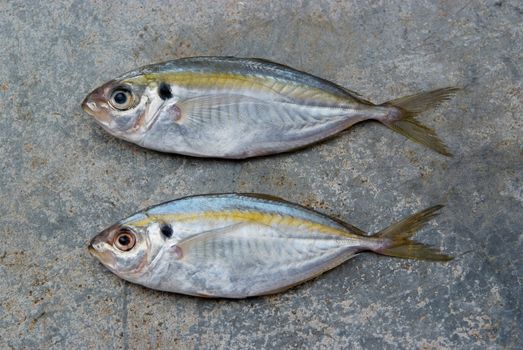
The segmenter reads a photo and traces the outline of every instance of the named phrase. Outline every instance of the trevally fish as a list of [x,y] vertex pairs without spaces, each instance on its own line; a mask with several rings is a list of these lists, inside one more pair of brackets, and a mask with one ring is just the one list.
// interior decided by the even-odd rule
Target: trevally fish
[[377,105],[366,100],[356,93],[324,79],[263,59],[224,57],[195,57],[179,59],[143,67],[125,74],[99,87],[89,94],[82,103],[82,108],[112,135],[150,149],[193,156],[239,159],[290,151],[321,141],[365,120],[375,120],[411,139],[424,145],[444,155],[451,156],[450,152],[433,130],[421,124],[416,118],[418,114],[449,99],[457,89],[450,87],[400,98]]
[[352,225],[275,197],[253,194],[215,194],[188,197],[154,206],[137,213],[107,228],[92,239],[89,246],[90,252],[115,274],[128,281],[154,289],[203,297],[242,298],[279,292],[311,279],[341,264],[361,252],[367,251],[395,257],[439,261],[449,261],[451,257],[411,239],[412,235],[437,214],[441,206],[434,206],[404,219],[371,236]]

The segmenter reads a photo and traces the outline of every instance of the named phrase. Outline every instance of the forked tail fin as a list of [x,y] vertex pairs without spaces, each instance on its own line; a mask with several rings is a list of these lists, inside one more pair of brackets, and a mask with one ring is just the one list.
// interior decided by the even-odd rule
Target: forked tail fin
[[452,156],[446,145],[440,140],[435,131],[421,124],[416,118],[418,114],[426,110],[436,107],[443,102],[449,100],[460,88],[449,87],[399,98],[387,102],[381,105],[393,107],[386,117],[377,119],[388,127],[410,139],[426,146],[441,154],[448,156]]
[[390,226],[376,234],[374,237],[383,238],[382,247],[372,250],[379,254],[403,258],[437,261],[448,261],[453,258],[444,254],[438,250],[410,239],[413,235],[429,221],[437,215],[439,210],[444,206],[436,205],[406,218]]

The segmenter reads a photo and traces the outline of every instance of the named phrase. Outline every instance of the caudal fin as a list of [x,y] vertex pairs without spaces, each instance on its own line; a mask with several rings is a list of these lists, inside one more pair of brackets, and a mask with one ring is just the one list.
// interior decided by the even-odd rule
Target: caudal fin
[[390,226],[376,234],[375,237],[383,238],[382,247],[372,250],[379,254],[403,258],[437,261],[449,261],[453,258],[444,254],[438,250],[410,239],[411,237],[429,221],[435,217],[443,206],[441,205],[436,205],[406,218]]
[[436,107],[443,102],[449,100],[460,88],[448,87],[432,91],[420,93],[413,95],[400,98],[386,102],[381,106],[388,106],[392,107],[387,117],[377,119],[388,127],[410,139],[426,146],[441,154],[448,156],[452,156],[446,145],[440,140],[435,131],[421,124],[416,118],[419,113]]

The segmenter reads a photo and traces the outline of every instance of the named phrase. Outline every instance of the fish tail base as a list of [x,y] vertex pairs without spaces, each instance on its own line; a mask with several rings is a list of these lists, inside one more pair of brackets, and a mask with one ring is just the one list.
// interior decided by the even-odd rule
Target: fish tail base
[[437,215],[439,210],[444,206],[438,205],[424,210],[408,217],[396,223],[377,233],[375,237],[379,239],[381,244],[376,248],[372,250],[376,253],[383,255],[409,259],[436,261],[448,261],[454,259],[436,249],[411,239],[412,236],[429,221]]
[[434,130],[420,123],[416,118],[419,113],[436,107],[445,101],[449,100],[460,88],[449,87],[404,97],[386,102],[381,106],[391,107],[386,115],[378,120],[388,127],[397,132],[414,141],[426,146],[435,151],[446,156],[452,156],[452,154],[440,138],[439,138]]

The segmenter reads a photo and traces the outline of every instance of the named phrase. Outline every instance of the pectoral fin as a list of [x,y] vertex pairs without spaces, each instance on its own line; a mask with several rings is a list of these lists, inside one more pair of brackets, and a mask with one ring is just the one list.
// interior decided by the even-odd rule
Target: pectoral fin
[[198,125],[207,122],[212,119],[217,118],[224,120],[232,120],[247,117],[241,113],[243,111],[254,111],[261,108],[268,108],[268,103],[250,96],[220,94],[222,95],[213,95],[201,96],[180,101],[177,104],[181,112],[181,117],[180,122]]
[[239,223],[215,229],[203,232],[182,240],[175,244],[184,251],[188,251],[192,248],[207,241],[215,239],[223,235],[229,234],[249,224],[245,222],[241,222],[243,223]]
[[[179,249],[183,260],[189,263],[201,261],[212,261],[216,259],[222,260],[224,258],[233,256],[239,252],[234,250],[235,243],[249,239],[254,239],[246,235],[260,236],[262,230],[276,230],[268,226],[262,224],[251,222],[243,222],[239,223],[207,231],[195,235],[183,240],[176,244],[177,249]],[[243,251],[243,253],[248,254],[248,251]]]

